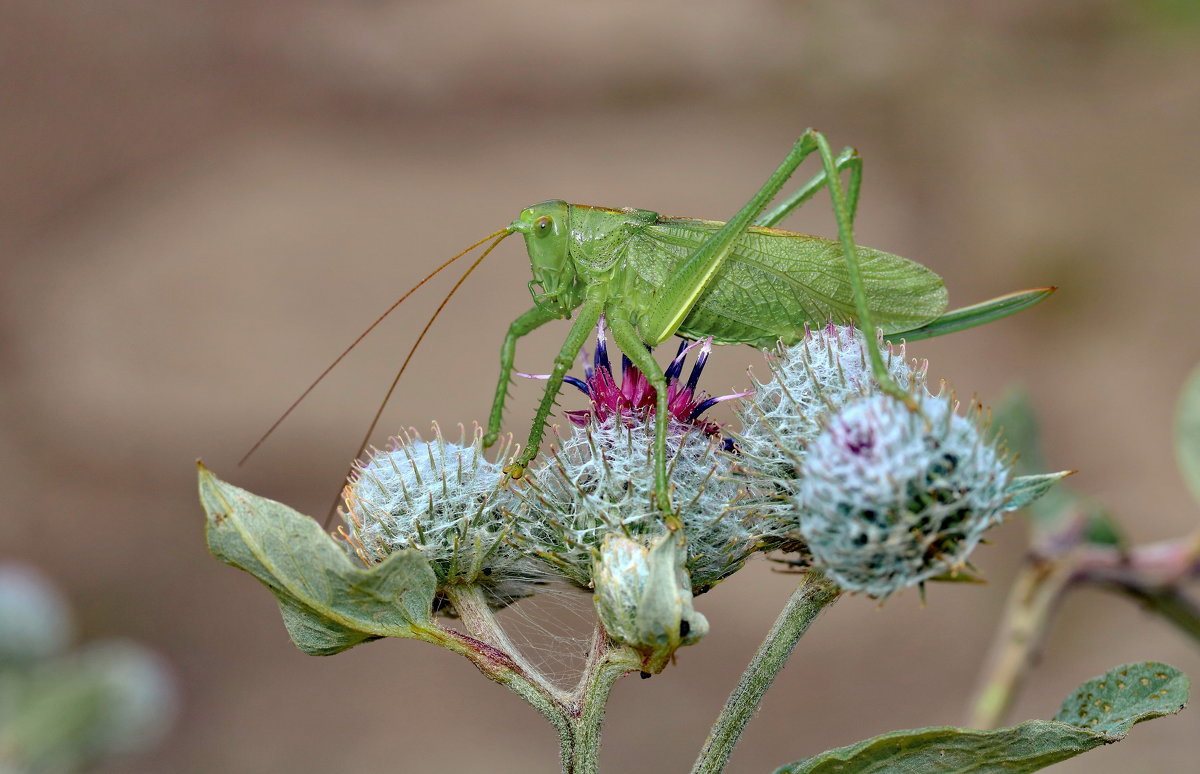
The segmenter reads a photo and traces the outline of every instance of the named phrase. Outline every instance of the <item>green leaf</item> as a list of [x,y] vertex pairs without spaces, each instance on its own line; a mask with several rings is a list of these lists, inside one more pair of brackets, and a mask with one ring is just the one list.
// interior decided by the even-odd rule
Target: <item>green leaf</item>
[[1143,662],[1120,666],[1083,684],[1065,701],[1053,720],[1087,729],[1103,736],[1106,742],[1118,741],[1123,738],[1136,723],[1180,711],[1187,704],[1190,684],[1187,676],[1172,667],[1156,662]]
[[1189,680],[1176,669],[1156,662],[1120,666],[1084,684],[1064,703],[1053,721],[1029,721],[1010,728],[985,731],[948,727],[938,727],[888,733],[779,768],[774,774],[967,774],[1019,774],[1033,772],[1100,746],[1121,740],[1135,723],[1179,712],[1188,701]]
[[1177,461],[1186,482],[1194,497],[1200,502],[1200,366],[1190,374],[1182,391],[1178,405],[1175,423],[1175,440]]
[[1027,507],[1047,493],[1057,482],[1074,473],[1074,471],[1062,471],[1054,473],[1020,476],[1011,480],[1004,491],[1008,499],[1004,507],[1005,511],[1013,511],[1022,509]]
[[973,305],[946,312],[930,322],[905,331],[888,334],[887,338],[895,340],[902,338],[910,342],[950,334],[992,322],[1011,315],[1035,305],[1053,293],[1057,288],[1047,287],[1015,292]]
[[200,464],[199,479],[200,498],[206,512],[206,535],[210,551],[218,558],[255,576],[275,595],[290,636],[299,649],[311,655],[330,655],[371,639],[383,637],[424,637],[432,625],[432,608],[437,580],[426,559],[417,551],[399,551],[371,569],[358,566],[314,520],[286,506],[225,483]]

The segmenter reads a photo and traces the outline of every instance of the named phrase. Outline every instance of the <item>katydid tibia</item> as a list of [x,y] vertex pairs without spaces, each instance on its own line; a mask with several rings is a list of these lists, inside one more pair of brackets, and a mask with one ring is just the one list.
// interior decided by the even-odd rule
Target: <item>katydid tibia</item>
[[[665,376],[648,349],[674,335],[689,339],[710,338],[717,344],[745,343],[760,347],[794,343],[804,336],[806,324],[852,323],[867,331],[923,337],[964,329],[1019,311],[1045,298],[1054,288],[1034,289],[945,314],[947,302],[943,281],[932,271],[910,260],[854,244],[852,233],[862,175],[861,158],[850,148],[835,157],[823,134],[808,129],[752,199],[727,222],[661,216],[648,210],[600,208],[552,200],[524,209],[516,220],[439,266],[376,320],[292,405],[243,458],[247,458],[336,363],[395,307],[440,270],[478,245],[494,240],[444,299],[416,340],[384,399],[385,405],[416,349],[445,304],[474,268],[507,236],[523,234],[534,277],[528,284],[535,305],[511,323],[500,350],[501,370],[484,440],[485,447],[497,441],[518,339],[552,320],[576,317],[550,373],[525,447],[505,471],[517,479],[537,454],[547,422],[566,375],[602,314],[616,343],[656,389],[654,465],[657,507],[669,516],[671,509],[665,461],[669,418]],[[840,236],[836,241],[775,229],[774,225],[823,188],[829,191]],[[804,160],[816,152],[822,169],[770,212],[765,209]],[[877,347],[868,347],[873,371],[884,389],[905,400],[912,400],[891,381]],[[382,404],[355,457],[363,453],[382,411]]]

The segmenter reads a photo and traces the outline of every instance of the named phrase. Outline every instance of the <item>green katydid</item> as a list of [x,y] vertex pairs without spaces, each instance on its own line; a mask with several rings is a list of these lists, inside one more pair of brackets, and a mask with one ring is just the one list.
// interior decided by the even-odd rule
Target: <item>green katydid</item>
[[[550,374],[525,448],[507,470],[516,478],[537,453],[548,417],[564,378],[597,320],[604,314],[616,344],[646,376],[657,395],[654,459],[657,506],[670,513],[665,460],[669,417],[665,376],[648,349],[676,334],[686,338],[710,337],[717,344],[746,343],[761,347],[795,343],[806,334],[806,325],[833,319],[874,331],[877,321],[887,333],[919,327],[939,317],[946,309],[946,291],[939,276],[913,261],[853,244],[852,224],[861,182],[861,161],[851,150],[835,160],[824,136],[809,129],[750,201],[727,223],[661,216],[647,210],[615,210],[550,201],[525,209],[508,230],[523,234],[535,277],[530,284],[535,306],[512,323],[501,350],[501,371],[484,445],[497,440],[517,339],[553,319],[579,312]],[[824,185],[832,195],[840,242],[769,228]],[[822,160],[822,173],[768,215],[759,217],[804,159],[816,151]],[[908,400],[891,381],[877,348],[870,346],[874,373],[885,388]],[[848,190],[842,189],[841,169],[850,169]]]
[[[710,337],[718,344],[745,343],[760,347],[795,343],[804,335],[805,325],[832,321],[855,324],[864,330],[922,338],[964,329],[1019,311],[1045,298],[1054,288],[1028,290],[946,314],[946,291],[939,276],[908,259],[853,244],[853,227],[862,175],[861,158],[849,148],[835,158],[823,134],[810,129],[796,142],[789,154],[751,200],[727,223],[662,216],[647,210],[601,208],[552,200],[527,208],[508,226],[479,241],[435,269],[400,298],[340,354],[243,457],[243,463],[331,369],[388,314],[438,272],[482,243],[494,240],[451,289],[418,336],[391,385],[355,457],[362,454],[386,404],[419,344],[454,292],[501,240],[514,233],[523,234],[534,277],[528,284],[535,306],[512,322],[501,346],[501,370],[483,444],[490,447],[498,437],[518,339],[550,321],[578,314],[554,362],[525,447],[506,470],[517,479],[538,452],[546,424],[566,374],[601,315],[605,315],[615,342],[656,388],[655,482],[657,506],[668,514],[670,510],[665,454],[668,425],[666,378],[648,349],[674,335],[692,339]],[[779,230],[772,227],[822,188],[829,189],[839,233],[837,241]],[[821,159],[822,170],[768,213],[763,212],[802,162],[815,152]],[[873,370],[885,390],[909,400],[891,381],[877,347],[869,347]]]

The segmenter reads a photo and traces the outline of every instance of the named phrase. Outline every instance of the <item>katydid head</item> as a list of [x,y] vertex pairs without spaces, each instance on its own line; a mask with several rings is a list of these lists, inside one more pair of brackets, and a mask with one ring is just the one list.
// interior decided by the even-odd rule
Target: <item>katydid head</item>
[[561,200],[551,200],[534,205],[523,210],[518,219],[510,223],[509,230],[523,234],[530,259],[533,278],[530,284],[530,291],[536,305],[557,317],[566,317],[579,303],[572,298],[576,279],[576,270],[569,256],[569,204]]

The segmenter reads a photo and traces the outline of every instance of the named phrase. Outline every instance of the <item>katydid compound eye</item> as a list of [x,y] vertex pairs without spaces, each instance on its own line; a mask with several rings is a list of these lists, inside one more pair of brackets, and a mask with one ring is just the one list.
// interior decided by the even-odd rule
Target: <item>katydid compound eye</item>
[[535,220],[536,232],[539,236],[543,236],[549,233],[552,223],[552,219],[547,216],[543,216]]

